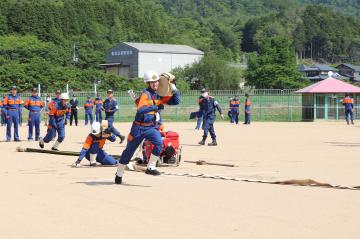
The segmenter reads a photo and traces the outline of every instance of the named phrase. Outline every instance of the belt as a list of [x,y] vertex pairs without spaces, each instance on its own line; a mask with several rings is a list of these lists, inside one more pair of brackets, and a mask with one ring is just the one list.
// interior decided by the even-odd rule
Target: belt
[[31,113],[40,113],[40,111],[36,111],[30,110]]
[[19,110],[15,108],[10,108],[8,110],[15,111]]
[[155,126],[155,124],[153,123],[143,123],[136,121],[134,121],[134,124],[141,126]]

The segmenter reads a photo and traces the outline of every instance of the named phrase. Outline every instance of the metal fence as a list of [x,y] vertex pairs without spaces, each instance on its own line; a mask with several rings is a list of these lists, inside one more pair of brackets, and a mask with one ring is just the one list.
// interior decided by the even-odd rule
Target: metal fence
[[[302,116],[303,109],[302,102],[302,95],[293,93],[297,90],[261,89],[256,89],[252,90],[238,90],[234,91],[230,90],[224,90],[210,91],[210,94],[216,98],[220,105],[226,117],[227,114],[230,97],[237,96],[239,97],[241,102],[240,115],[240,121],[244,120],[243,105],[245,100],[244,96],[245,92],[249,94],[252,105],[252,120],[257,121],[300,121],[304,120]],[[198,106],[197,102],[199,95],[199,91],[188,91],[182,93],[181,100],[181,104],[177,106],[165,106],[165,110],[161,113],[164,121],[188,121],[190,113],[198,110]],[[127,92],[115,92],[115,98],[117,99],[119,106],[119,110],[115,116],[115,121],[133,121],[136,110],[135,106],[132,100],[129,96]],[[84,112],[83,105],[89,95],[94,99],[94,92],[70,92],[70,98],[74,93],[79,101],[79,118],[84,119]],[[29,93],[22,93],[21,96],[24,100],[31,94]],[[99,92],[103,99],[106,98],[106,92]],[[42,93],[43,99],[47,93]],[[53,98],[55,94],[48,94]],[[134,92],[138,95],[142,92]],[[359,115],[356,114],[357,119]]]

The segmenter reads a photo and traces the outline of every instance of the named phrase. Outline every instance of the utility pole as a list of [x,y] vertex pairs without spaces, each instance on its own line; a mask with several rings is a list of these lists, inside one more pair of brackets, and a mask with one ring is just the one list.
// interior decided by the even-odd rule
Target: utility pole
[[79,47],[75,44],[77,43],[75,42],[74,41],[72,49],[73,51],[72,62],[75,66],[78,62],[77,52],[76,52]]

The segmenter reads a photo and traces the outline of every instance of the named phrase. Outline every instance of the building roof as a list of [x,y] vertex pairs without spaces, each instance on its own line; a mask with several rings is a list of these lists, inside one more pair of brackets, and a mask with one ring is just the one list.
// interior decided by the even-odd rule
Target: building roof
[[338,67],[342,66],[342,65],[352,69],[358,72],[360,72],[360,66],[353,65],[351,64],[344,63],[337,66]]
[[310,71],[331,71],[336,72],[339,70],[335,68],[330,66],[317,64],[312,66],[300,65],[299,67],[299,71],[305,71],[303,72]]
[[165,53],[188,54],[203,55],[205,53],[201,51],[186,45],[163,44],[147,43],[141,43],[126,42],[122,43],[125,44],[134,48],[135,48],[141,52]]
[[355,86],[351,84],[343,82],[343,81],[336,79],[332,77],[328,77],[327,79],[321,81],[304,88],[297,91],[295,92],[298,93],[360,93],[360,87]]

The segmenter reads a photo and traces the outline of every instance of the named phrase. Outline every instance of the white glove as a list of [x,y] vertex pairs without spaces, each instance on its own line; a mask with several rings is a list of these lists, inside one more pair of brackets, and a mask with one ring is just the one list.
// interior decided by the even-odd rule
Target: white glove
[[178,90],[176,86],[176,85],[171,83],[170,85],[172,92],[176,92]]

